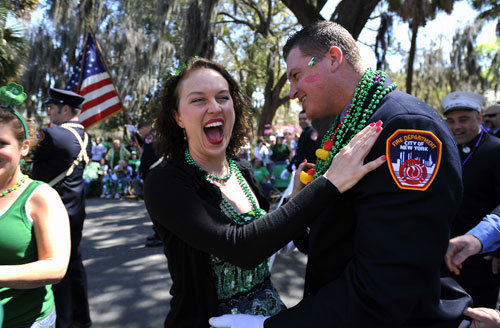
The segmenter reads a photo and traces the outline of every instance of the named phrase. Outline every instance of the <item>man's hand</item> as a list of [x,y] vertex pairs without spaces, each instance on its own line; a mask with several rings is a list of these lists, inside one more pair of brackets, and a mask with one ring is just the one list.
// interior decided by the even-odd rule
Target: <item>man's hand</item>
[[468,234],[451,239],[445,256],[445,261],[448,269],[458,275],[460,274],[460,269],[462,268],[462,264],[469,256],[474,255],[480,252],[482,248],[482,244],[477,238],[472,235],[466,235]]
[[500,315],[498,311],[493,309],[485,308],[466,308],[466,310],[462,313],[467,316],[473,319],[472,323],[470,328],[496,328],[500,327]]
[[222,316],[209,318],[209,322],[210,326],[216,328],[263,328],[264,322],[268,317],[265,317],[261,315],[235,314],[227,314]]

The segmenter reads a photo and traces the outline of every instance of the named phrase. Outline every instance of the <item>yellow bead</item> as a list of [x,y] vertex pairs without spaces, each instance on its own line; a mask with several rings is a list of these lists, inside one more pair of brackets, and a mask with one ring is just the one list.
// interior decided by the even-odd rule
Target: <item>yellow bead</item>
[[314,180],[314,176],[312,175],[310,175],[303,171],[301,171],[300,176],[300,180],[305,186]]
[[316,152],[316,156],[324,161],[326,161],[328,157],[330,154],[330,152],[323,149],[317,149]]

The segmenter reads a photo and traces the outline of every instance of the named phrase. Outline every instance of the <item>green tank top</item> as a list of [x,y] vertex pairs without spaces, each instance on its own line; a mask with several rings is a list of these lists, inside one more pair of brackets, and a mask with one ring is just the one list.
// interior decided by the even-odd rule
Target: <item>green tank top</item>
[[[10,207],[4,213],[0,215],[0,265],[18,265],[32,262],[38,259],[37,248],[33,226],[28,217],[25,206],[27,201],[36,187],[44,183],[40,181],[33,181],[28,186]],[[54,300],[51,285],[48,285],[31,289],[22,289],[0,288],[0,302],[3,306],[4,310],[4,319],[3,326],[4,328],[21,326],[44,318],[51,313],[54,307]]]

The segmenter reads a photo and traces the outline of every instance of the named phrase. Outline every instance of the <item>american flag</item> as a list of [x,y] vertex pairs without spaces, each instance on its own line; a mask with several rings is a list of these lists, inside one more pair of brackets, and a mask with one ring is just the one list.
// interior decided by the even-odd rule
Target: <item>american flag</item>
[[[66,90],[70,90],[79,94],[85,97],[80,116],[80,120],[83,126],[87,128],[117,113],[123,109],[118,93],[114,85],[112,80],[105,67],[101,55],[91,34],[89,33],[87,38],[84,56],[80,55],[74,68],[70,79],[65,87]],[[84,61],[82,66],[82,57]]]

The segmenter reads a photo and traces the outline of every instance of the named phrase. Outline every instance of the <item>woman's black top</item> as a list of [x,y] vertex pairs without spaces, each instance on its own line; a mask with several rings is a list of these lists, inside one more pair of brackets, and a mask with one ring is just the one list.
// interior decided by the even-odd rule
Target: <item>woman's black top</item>
[[[242,226],[236,224],[220,210],[219,205],[222,199],[220,189],[205,179],[205,172],[182,161],[173,161],[161,165],[151,171],[145,181],[144,196],[147,209],[155,227],[163,242],[172,281],[170,310],[165,321],[165,327],[208,327],[208,319],[212,316],[216,316],[217,298],[213,278],[211,273],[210,254],[244,268],[252,268],[266,259],[303,231],[309,219],[318,216],[324,203],[339,195],[338,190],[327,179],[320,177],[307,186],[293,199],[279,209],[259,219]],[[268,205],[258,184],[253,177],[251,167],[248,162],[236,162],[258,200],[261,208],[267,209]]]

